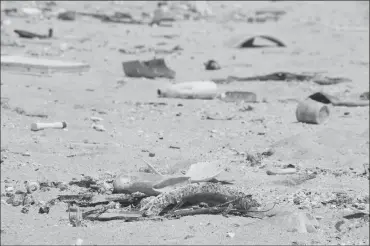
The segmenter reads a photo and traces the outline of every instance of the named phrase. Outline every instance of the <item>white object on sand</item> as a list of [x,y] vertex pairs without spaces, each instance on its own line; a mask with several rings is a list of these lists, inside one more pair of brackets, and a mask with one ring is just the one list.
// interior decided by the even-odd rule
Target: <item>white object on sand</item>
[[286,169],[282,169],[272,170],[268,170],[265,172],[269,175],[282,175],[293,174],[297,172],[298,171],[294,168],[288,168]]
[[160,20],[167,19],[169,16],[169,9],[167,5],[162,5],[155,9],[155,10],[153,14],[153,18],[152,23],[159,23],[162,21]]
[[217,84],[211,81],[194,81],[190,82],[185,82],[171,85],[167,87],[162,89],[158,89],[157,92],[159,97],[175,98],[190,99],[212,99],[216,97],[218,93],[218,89]]
[[55,122],[53,123],[32,123],[31,125],[31,129],[32,131],[36,131],[46,129],[63,129],[67,127],[67,126],[66,122]]
[[50,73],[57,72],[74,73],[72,72],[79,73],[89,71],[90,67],[87,63],[70,62],[58,60],[54,60],[38,58],[30,57],[19,56],[9,55],[1,55],[1,69],[17,71],[18,72],[29,72]]
[[223,166],[217,161],[212,161],[210,162],[199,162],[191,165],[185,176],[190,177],[190,179],[192,183],[199,182],[206,182],[218,176],[223,170]]
[[73,245],[78,246],[82,245],[83,241],[82,239],[78,238],[75,243],[75,244]]
[[210,7],[207,2],[208,1],[188,1],[189,8],[196,12],[200,14],[202,16],[209,16],[213,15],[213,13]]
[[31,16],[41,15],[42,11],[40,9],[36,8],[28,7],[24,7],[26,8],[22,8],[21,11],[23,13],[26,15]]

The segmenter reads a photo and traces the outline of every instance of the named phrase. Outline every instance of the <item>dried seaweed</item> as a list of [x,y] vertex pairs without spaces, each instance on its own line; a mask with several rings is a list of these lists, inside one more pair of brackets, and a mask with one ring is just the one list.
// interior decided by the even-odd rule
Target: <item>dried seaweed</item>
[[[223,185],[216,183],[194,183],[196,184],[191,184],[166,193],[163,193],[151,199],[146,205],[142,206],[141,211],[145,211],[145,216],[154,216],[158,215],[166,208],[170,205],[179,203],[185,199],[188,201],[192,197],[199,196],[199,194],[216,194],[223,197],[227,201],[233,201],[236,199],[241,198],[245,199],[237,205],[243,208],[243,206],[248,208],[253,207],[259,207],[259,203],[252,199],[251,196],[246,194],[242,191],[234,187]],[[206,200],[207,196],[204,196]],[[207,200],[203,201],[207,203]]]

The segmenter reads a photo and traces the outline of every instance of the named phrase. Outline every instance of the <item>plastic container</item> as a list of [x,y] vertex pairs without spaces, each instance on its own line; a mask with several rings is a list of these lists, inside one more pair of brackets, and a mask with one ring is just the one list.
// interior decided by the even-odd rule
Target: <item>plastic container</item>
[[218,89],[217,84],[211,81],[194,81],[190,82],[185,82],[171,85],[165,88],[156,90],[159,97],[173,98],[192,99],[203,99],[210,100],[216,97],[218,93]]
[[296,110],[296,117],[299,123],[300,122],[314,124],[322,124],[328,121],[330,115],[330,111],[328,106],[326,105],[309,98],[299,103]]

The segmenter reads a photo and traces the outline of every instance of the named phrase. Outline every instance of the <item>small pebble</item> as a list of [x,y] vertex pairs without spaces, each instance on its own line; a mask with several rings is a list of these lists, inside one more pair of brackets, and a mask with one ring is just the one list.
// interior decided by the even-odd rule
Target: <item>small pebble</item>
[[14,191],[14,188],[10,186],[11,187],[7,187],[6,186],[5,191],[10,193]]
[[22,213],[27,214],[29,211],[29,206],[24,206],[21,210]]
[[95,125],[95,124],[91,127],[97,131],[102,132],[106,131],[105,127],[102,125]]
[[90,116],[90,120],[94,122],[104,121],[103,120],[103,118],[97,117],[92,116],[91,118]]
[[155,155],[155,153],[149,153],[149,157],[154,157]]
[[39,213],[42,214],[46,214],[44,213],[48,214],[50,210],[50,207],[46,206],[41,207],[39,209]]

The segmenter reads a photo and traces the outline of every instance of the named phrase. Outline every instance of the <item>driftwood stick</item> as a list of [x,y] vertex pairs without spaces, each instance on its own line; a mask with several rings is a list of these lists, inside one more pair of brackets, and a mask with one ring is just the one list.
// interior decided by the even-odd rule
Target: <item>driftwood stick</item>
[[114,209],[108,209],[101,213],[96,216],[90,215],[86,215],[86,219],[91,220],[105,221],[114,220],[123,220],[127,221],[138,220],[141,218],[142,218],[142,213],[138,212],[131,211],[127,211]]
[[218,214],[222,213],[225,209],[226,208],[215,207],[212,207],[208,208],[190,209],[185,209],[177,210],[167,215],[170,216],[176,216],[174,217],[181,216],[179,217],[186,216],[196,215],[205,214]]
[[120,194],[102,195],[86,194],[82,194],[80,195],[62,195],[58,196],[58,200],[64,202],[70,203],[74,203],[84,207],[89,206],[95,206],[101,204],[107,204],[110,202],[117,202],[125,204],[132,204],[141,199],[142,198],[146,197],[143,193],[142,195],[130,194]]
[[154,166],[149,163],[149,162],[144,159],[141,160],[144,161],[151,170],[155,173],[161,176],[164,176],[155,168],[154,167]]

